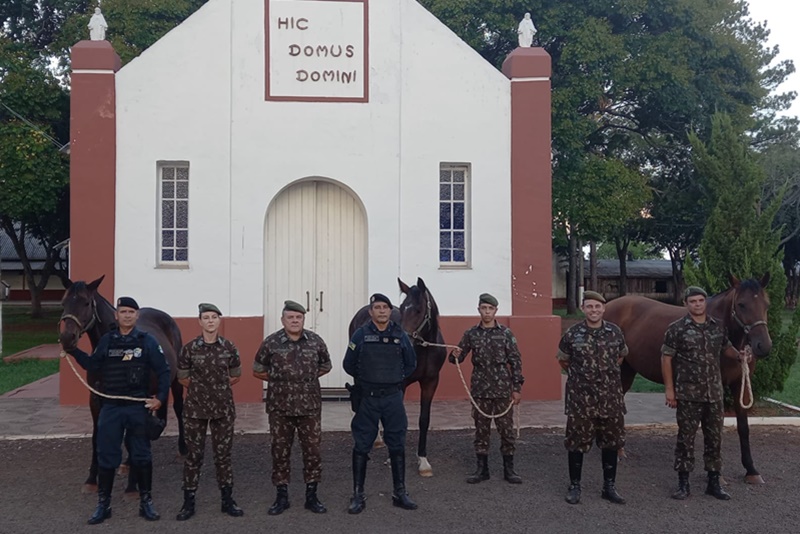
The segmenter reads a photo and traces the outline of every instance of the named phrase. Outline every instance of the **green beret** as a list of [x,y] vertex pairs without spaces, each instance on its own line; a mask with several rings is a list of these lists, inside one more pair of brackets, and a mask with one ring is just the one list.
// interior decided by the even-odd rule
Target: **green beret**
[[689,286],[686,290],[684,294],[684,300],[688,299],[689,297],[694,296],[700,295],[707,298],[708,296],[707,292],[702,288],[698,286]]
[[603,295],[597,292],[593,291],[585,291],[583,294],[583,303],[587,300],[594,300],[605,304],[607,302]]
[[484,293],[479,296],[479,305],[485,303],[497,307],[498,305],[498,301],[495,297],[488,293]]
[[290,300],[285,300],[284,305],[283,312],[290,311],[298,312],[304,314],[306,314],[307,311],[304,306],[297,302]]
[[209,303],[202,303],[198,305],[199,310],[199,314],[201,315],[206,312],[213,312],[222,317],[222,314],[218,307],[213,304]]

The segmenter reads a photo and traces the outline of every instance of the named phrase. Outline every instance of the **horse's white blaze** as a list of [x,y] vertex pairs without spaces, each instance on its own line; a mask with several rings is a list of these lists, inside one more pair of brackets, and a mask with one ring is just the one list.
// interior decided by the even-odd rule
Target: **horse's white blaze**
[[425,477],[432,477],[433,475],[432,468],[426,457],[419,457],[419,472],[420,476]]

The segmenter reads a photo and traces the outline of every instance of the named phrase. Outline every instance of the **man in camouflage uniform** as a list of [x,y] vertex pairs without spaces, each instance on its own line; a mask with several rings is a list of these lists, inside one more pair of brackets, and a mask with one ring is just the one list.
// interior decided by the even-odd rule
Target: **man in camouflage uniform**
[[256,355],[253,367],[253,376],[268,382],[266,405],[272,438],[272,482],[277,488],[277,498],[268,511],[268,515],[279,515],[289,508],[288,491],[290,472],[291,447],[296,430],[303,455],[303,472],[306,489],[305,508],[315,513],[325,513],[326,509],[317,496],[318,484],[321,478],[321,392],[318,378],[331,371],[331,363],[328,350],[322,338],[313,332],[304,329],[305,309],[301,304],[288,300],[284,304],[281,320],[283,328],[268,336],[262,343]]
[[620,365],[628,350],[621,330],[617,325],[603,320],[606,299],[595,291],[585,291],[581,308],[587,319],[569,328],[560,341],[557,356],[560,365],[568,374],[565,399],[565,412],[567,416],[565,446],[568,452],[568,461],[570,484],[565,500],[571,504],[579,504],[581,494],[581,477],[583,457],[591,448],[594,440],[601,451],[604,482],[601,497],[615,504],[625,504],[625,499],[620,496],[615,487],[618,453],[625,443],[624,416],[626,412],[620,374]]
[[720,500],[729,500],[731,496],[720,487],[721,453],[721,443],[723,424],[723,390],[721,378],[720,355],[739,360],[743,357],[732,345],[722,324],[706,313],[707,293],[701,287],[691,286],[685,292],[684,303],[688,310],[688,314],[670,325],[665,334],[661,361],[665,387],[666,405],[677,410],[678,432],[674,468],[679,474],[679,488],[671,497],[682,501],[690,496],[689,473],[694,469],[694,443],[698,427],[702,425],[704,440],[704,460],[708,478],[706,493]]
[[[480,295],[478,309],[482,321],[465,332],[457,348],[452,351],[449,357],[450,363],[463,362],[468,354],[472,352],[471,394],[478,407],[473,406],[472,413],[476,428],[474,444],[477,460],[477,471],[467,479],[467,483],[474,484],[489,479],[488,458],[492,419],[481,414],[499,414],[508,409],[510,403],[517,405],[521,399],[521,388],[524,382],[520,355],[516,340],[510,329],[494,320],[499,302],[494,296],[486,293]],[[515,435],[513,425],[513,410],[509,409],[506,414],[493,419],[501,440],[500,448],[504,464],[504,479],[513,484],[522,483],[521,477],[514,472]]]
[[207,427],[211,428],[212,447],[218,485],[222,496],[222,512],[235,517],[243,516],[243,512],[232,498],[233,480],[231,454],[234,432],[235,410],[231,386],[239,381],[241,376],[241,364],[238,350],[232,342],[220,336],[221,312],[214,304],[202,303],[199,307],[199,323],[203,333],[183,347],[177,363],[177,376],[179,381],[187,390],[184,415],[185,436],[188,452],[185,462],[183,479],[184,503],[176,519],[180,521],[187,520],[195,514],[195,498],[204,457]]

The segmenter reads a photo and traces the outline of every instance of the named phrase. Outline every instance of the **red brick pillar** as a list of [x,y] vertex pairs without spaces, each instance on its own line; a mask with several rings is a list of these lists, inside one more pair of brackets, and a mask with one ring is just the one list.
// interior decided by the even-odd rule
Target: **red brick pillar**
[[[114,254],[116,163],[116,111],[115,74],[121,67],[121,60],[108,41],[81,41],[72,47],[71,61],[70,176],[70,279],[89,281],[105,275],[99,290],[111,302],[114,298]],[[62,362],[60,371],[60,404],[87,404],[89,394],[66,363]],[[89,350],[88,339],[81,342],[83,350]]]
[[511,81],[511,136],[512,298],[512,313],[508,324],[516,335],[523,357],[523,366],[526,382],[523,392],[525,398],[556,399],[561,397],[561,375],[555,357],[560,336],[560,318],[552,315],[552,230],[551,167],[551,58],[542,48],[517,48],[504,61],[502,71]]

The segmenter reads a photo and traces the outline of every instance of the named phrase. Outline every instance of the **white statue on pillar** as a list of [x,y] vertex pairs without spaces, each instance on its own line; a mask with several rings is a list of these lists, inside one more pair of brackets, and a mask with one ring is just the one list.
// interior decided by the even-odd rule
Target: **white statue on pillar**
[[93,41],[100,41],[105,40],[105,33],[108,27],[103,15],[102,15],[100,7],[97,7],[94,14],[91,18],[88,27],[90,31],[90,39]]
[[519,24],[517,34],[518,32],[519,46],[522,47],[531,47],[532,45],[533,38],[537,31],[532,21],[530,13],[525,13],[524,17]]

